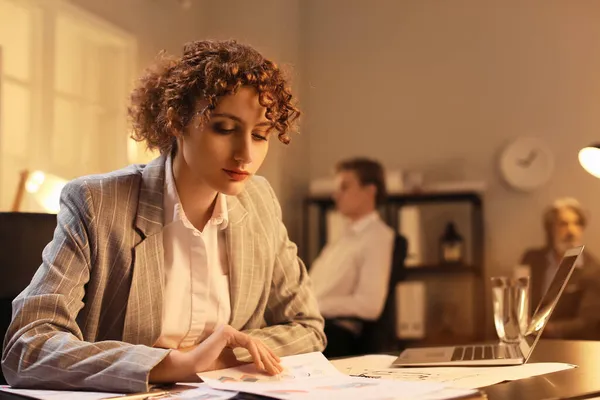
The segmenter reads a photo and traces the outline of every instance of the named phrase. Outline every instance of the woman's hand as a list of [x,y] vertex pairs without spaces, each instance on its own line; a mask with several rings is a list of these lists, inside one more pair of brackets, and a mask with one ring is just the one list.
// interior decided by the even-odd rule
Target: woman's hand
[[259,340],[254,338],[227,325],[224,325],[215,330],[208,338],[198,345],[190,349],[184,350],[173,350],[157,365],[150,371],[150,382],[156,383],[165,382],[177,382],[193,380],[197,380],[196,373],[211,370],[225,368],[236,364],[235,356],[233,356],[232,349],[240,347],[248,350],[257,369],[272,375],[279,373],[283,370],[280,364],[280,359],[266,346]]

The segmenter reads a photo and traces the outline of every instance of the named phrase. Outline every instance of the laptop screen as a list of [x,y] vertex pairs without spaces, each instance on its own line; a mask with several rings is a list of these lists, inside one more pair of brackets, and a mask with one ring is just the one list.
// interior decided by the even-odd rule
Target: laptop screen
[[524,356],[528,357],[530,352],[542,333],[544,328],[562,293],[573,271],[577,261],[583,250],[583,245],[575,248],[568,250],[563,257],[555,274],[546,292],[539,303],[532,317],[527,331],[525,337],[524,343],[526,348],[522,350]]

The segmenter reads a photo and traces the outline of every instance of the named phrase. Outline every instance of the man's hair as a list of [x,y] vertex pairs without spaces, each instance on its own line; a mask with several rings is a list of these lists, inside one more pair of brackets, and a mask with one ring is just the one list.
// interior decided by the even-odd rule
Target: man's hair
[[373,184],[376,189],[376,194],[375,198],[377,206],[386,202],[387,194],[384,169],[379,162],[366,158],[353,158],[340,161],[336,164],[335,169],[336,172],[347,171],[351,171],[356,174],[361,185],[366,185]]
[[137,87],[132,92],[129,113],[133,126],[132,139],[145,142],[149,149],[158,149],[163,154],[169,152],[175,144],[175,135],[183,132],[196,113],[197,101],[202,99],[208,102],[208,106],[200,112],[202,123],[206,123],[221,98],[227,95],[234,94],[243,86],[253,87],[258,93],[259,103],[266,108],[266,117],[278,133],[279,140],[286,144],[290,141],[288,133],[293,123],[301,114],[294,104],[288,82],[277,65],[264,57],[252,47],[231,40],[223,41],[202,40],[185,44],[182,57],[172,57],[161,54],[157,63],[142,76]]
[[547,244],[552,245],[552,231],[558,217],[558,213],[563,209],[570,209],[578,216],[580,225],[585,228],[587,226],[588,218],[585,211],[576,199],[569,197],[563,197],[555,200],[545,211],[543,215],[543,224],[546,236]]

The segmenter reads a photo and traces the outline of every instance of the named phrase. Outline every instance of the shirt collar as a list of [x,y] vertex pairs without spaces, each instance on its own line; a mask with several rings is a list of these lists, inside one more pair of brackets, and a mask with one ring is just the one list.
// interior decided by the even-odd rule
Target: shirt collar
[[[171,154],[166,158],[165,167],[165,186],[163,202],[164,210],[164,225],[166,226],[175,222],[180,221],[187,227],[191,229],[195,229],[186,216],[178,194],[173,174],[172,161]],[[218,193],[211,218],[209,220],[207,224],[218,225],[220,230],[227,228],[229,218],[228,217],[227,200],[225,194]]]
[[349,224],[349,230],[356,234],[360,233],[365,229],[373,222],[380,219],[379,215],[376,210]]

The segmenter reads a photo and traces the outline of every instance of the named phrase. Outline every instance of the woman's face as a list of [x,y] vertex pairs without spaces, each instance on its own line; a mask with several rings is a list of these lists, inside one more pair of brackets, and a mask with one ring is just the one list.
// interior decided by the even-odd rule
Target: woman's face
[[[192,182],[208,186],[218,192],[228,195],[236,195],[242,191],[245,183],[261,166],[268,151],[271,123],[265,116],[266,109],[259,104],[256,89],[242,86],[236,94],[220,98],[207,123],[199,127],[199,115],[195,116],[189,124],[184,135],[178,139],[178,157],[183,157],[183,163]],[[206,106],[206,102],[200,102],[197,107],[198,112]]]

